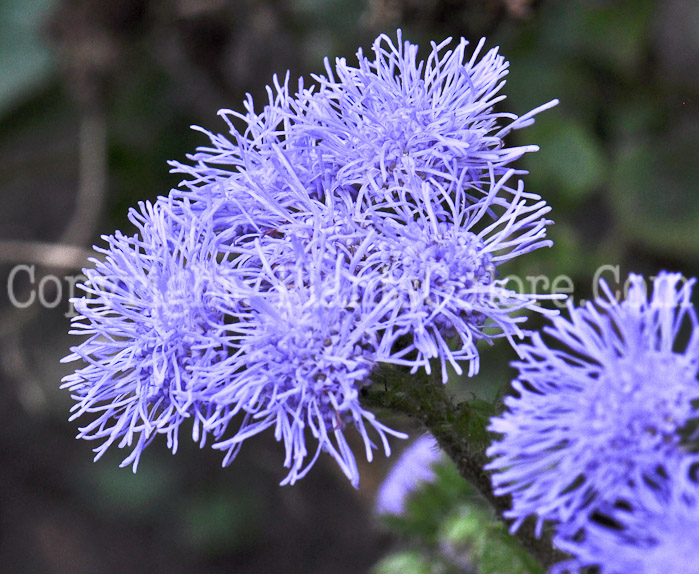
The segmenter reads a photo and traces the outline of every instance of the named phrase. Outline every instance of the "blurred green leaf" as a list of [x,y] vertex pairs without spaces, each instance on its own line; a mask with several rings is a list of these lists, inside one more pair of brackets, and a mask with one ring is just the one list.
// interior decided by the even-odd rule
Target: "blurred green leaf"
[[0,5],[0,69],[3,77],[0,83],[0,116],[7,112],[8,108],[16,104],[20,96],[43,83],[49,78],[53,63],[50,51],[42,42],[39,33],[39,29],[52,4],[52,0],[1,0]]
[[489,512],[475,506],[471,505],[458,508],[445,520],[439,537],[442,546],[450,548],[450,556],[468,556],[473,563],[477,564],[479,574],[543,574],[543,570],[514,537],[510,536],[503,524],[495,519]]
[[411,551],[404,551],[389,555],[380,561],[373,569],[373,574],[430,574],[431,570],[427,560],[417,551],[409,550]]
[[256,538],[256,517],[259,511],[254,497],[235,496],[235,493],[217,491],[206,495],[187,500],[183,509],[183,518],[182,523],[185,527],[182,537],[184,543],[208,554],[224,553],[246,545]]
[[611,189],[616,215],[620,222],[626,239],[654,249],[663,249],[673,252],[675,256],[684,254],[695,255],[699,252],[698,230],[699,226],[699,196],[696,192],[697,163],[696,152],[699,147],[699,127],[693,124],[679,125],[667,133],[662,139],[629,141],[620,151],[613,166]]
[[653,2],[646,0],[628,0],[599,6],[591,8],[583,21],[581,40],[589,55],[594,61],[606,64],[613,70],[621,72],[633,72],[641,63],[654,10]]
[[524,164],[530,173],[527,177],[528,188],[541,193],[545,190],[558,190],[562,199],[574,204],[590,193],[605,180],[608,168],[607,161],[602,149],[601,143],[591,130],[590,126],[571,118],[566,118],[556,123],[540,123],[528,128],[530,138],[540,146],[541,152],[534,154],[528,154],[524,159]]
[[[406,505],[406,511],[402,516],[385,516],[386,523],[410,542],[416,548],[420,548],[421,552],[400,553],[393,554],[379,563],[373,574],[388,574],[399,571],[388,568],[405,568],[402,572],[450,573],[463,571],[466,566],[477,565],[479,574],[544,574],[539,566],[515,538],[508,533],[504,524],[498,520],[470,484],[461,477],[455,465],[448,458],[433,466],[437,477],[431,482],[422,484],[413,492]],[[484,415],[495,410],[490,402],[473,399],[471,409],[481,408]],[[413,567],[422,568],[429,564],[428,570],[409,570]],[[429,562],[425,562],[425,556],[429,556]]]
[[541,43],[556,51],[560,51],[567,56],[585,60],[614,73],[628,75],[636,71],[642,63],[655,6],[653,0],[624,0],[615,2],[570,2],[550,3],[542,12]]
[[474,497],[473,487],[461,477],[454,463],[447,458],[440,462],[433,465],[436,477],[434,481],[422,484],[413,492],[406,505],[406,510],[403,516],[386,515],[385,519],[386,523],[401,534],[434,544],[443,520],[455,506]]

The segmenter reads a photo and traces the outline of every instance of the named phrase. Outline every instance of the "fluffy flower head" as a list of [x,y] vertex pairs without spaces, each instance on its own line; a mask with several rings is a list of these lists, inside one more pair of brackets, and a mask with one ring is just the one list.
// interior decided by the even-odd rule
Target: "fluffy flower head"
[[106,255],[104,261],[94,260],[95,268],[83,270],[88,280],[83,285],[86,296],[73,300],[80,315],[74,318],[72,334],[89,335],[63,362],[82,360],[87,365],[64,379],[63,387],[68,389],[76,401],[71,419],[97,412],[97,418],[80,429],[79,437],[105,440],[96,450],[98,459],[115,440],[121,448],[133,445],[132,453],[121,465],[133,464],[135,469],[143,449],[157,434],[166,433],[170,449],[176,451],[178,427],[186,419],[195,418],[194,437],[199,437],[199,427],[211,414],[210,397],[219,382],[199,375],[202,366],[217,364],[229,355],[234,344],[225,325],[224,292],[225,263],[215,260],[215,238],[208,226],[171,218],[165,203],[145,203],[129,214],[139,233],[133,236],[117,235],[104,237],[109,249],[97,249]]
[[622,491],[618,503],[604,505],[595,520],[588,521],[582,533],[578,532],[576,536],[557,535],[555,542],[560,549],[572,554],[574,558],[555,566],[551,574],[578,574],[583,568],[596,566],[601,574],[624,574],[631,572],[642,574],[663,574],[667,572],[676,572],[684,574],[699,574],[699,483],[697,475],[699,463],[695,455],[661,462],[649,480],[630,485]]
[[[306,474],[323,451],[330,453],[355,487],[359,480],[355,458],[344,434],[348,428],[356,428],[364,442],[367,459],[371,460],[375,446],[367,431],[367,424],[376,431],[387,455],[391,453],[386,434],[406,437],[380,423],[372,413],[360,406],[359,391],[371,382],[370,376],[375,364],[375,338],[372,333],[381,314],[380,307],[364,308],[361,302],[351,297],[352,290],[338,260],[335,276],[322,275],[327,262],[322,250],[314,254],[301,254],[293,278],[283,272],[281,279],[270,265],[265,265],[266,283],[271,286],[265,293],[250,298],[251,314],[232,328],[239,331],[239,353],[228,365],[231,380],[214,398],[218,404],[238,404],[247,416],[234,437],[215,443],[214,448],[227,451],[226,463],[233,459],[242,440],[272,427],[277,440],[283,442],[286,453],[284,466],[290,469],[282,484],[293,483]],[[307,443],[312,438],[317,445],[309,462]]]
[[[390,308],[387,324],[393,340],[406,333],[413,341],[397,351],[381,355],[384,360],[430,371],[430,359],[439,359],[443,379],[446,383],[448,363],[461,374],[461,362],[468,361],[469,376],[477,374],[479,365],[476,341],[523,335],[518,324],[526,318],[515,313],[525,308],[545,312],[536,299],[550,297],[516,293],[507,287],[507,282],[497,279],[497,266],[519,255],[552,244],[546,237],[546,227],[551,222],[544,217],[550,209],[544,202],[524,193],[521,182],[514,196],[503,202],[500,194],[513,172],[509,171],[500,180],[491,179],[488,196],[473,206],[463,194],[454,193],[450,200],[449,217],[442,222],[435,211],[435,198],[430,195],[430,185],[423,182],[422,200],[412,205],[405,203],[394,209],[395,213],[376,224],[382,225],[375,241],[358,267],[363,287],[373,299],[388,295]],[[485,215],[489,210],[498,211],[500,217],[494,223]],[[455,337],[459,341],[455,349],[451,342]]]
[[[574,518],[582,520],[604,500],[614,500],[615,493],[630,480],[639,481],[661,461],[677,456],[681,449],[679,432],[696,414],[691,403],[699,398],[699,332],[696,313],[690,302],[692,281],[684,282],[679,274],[662,273],[653,281],[653,294],[649,297],[643,277],[631,275],[627,300],[618,303],[604,283],[606,298],[579,308],[569,306],[570,320],[559,317],[545,331],[557,344],[549,346],[537,333],[531,344],[520,347],[524,360],[515,363],[520,375],[513,385],[519,396],[505,399],[509,410],[491,421],[490,430],[504,435],[487,450],[494,459],[487,468],[497,471],[491,478],[498,495],[512,494],[513,502],[509,517],[515,519],[514,529],[529,515],[566,523]],[[683,324],[692,331],[684,349],[676,339]]]
[[430,370],[430,361],[438,358],[445,383],[449,363],[459,372],[465,360],[472,375],[478,371],[477,340],[521,336],[521,309],[540,311],[537,295],[517,293],[496,277],[498,265],[551,243],[546,237],[548,206],[537,195],[526,192],[508,164],[536,146],[506,148],[502,139],[509,131],[528,125],[545,105],[521,117],[494,111],[508,65],[493,49],[481,57],[482,41],[469,60],[464,39],[453,50],[434,44],[426,61],[418,60],[416,46],[403,42],[399,31],[397,45],[383,35],[375,41],[373,61],[360,54],[356,69],[340,60],[308,90],[301,81],[296,95],[276,77],[265,108],[257,114],[250,97],[243,113],[223,111],[231,137],[205,131],[212,143],[189,157],[193,165],[172,164],[190,177],[166,198],[131,215],[139,233],[107,238],[106,259],[87,272],[86,296],[76,304],[82,315],[72,331],[89,336],[66,360],[81,359],[88,365],[64,380],[77,402],[75,416],[97,412],[97,419],[80,430],[83,438],[105,439],[97,454],[116,441],[121,447],[136,444],[127,462],[136,464],[145,444],[164,432],[174,452],[181,421],[193,419],[195,441],[213,435],[226,463],[232,461],[245,439],[270,428],[285,450],[286,484],[305,476],[322,451],[330,454],[356,486],[357,465],[345,433],[353,427],[362,439],[369,461],[375,446],[368,433],[377,436],[388,454],[387,435],[404,436],[384,426],[358,401],[378,362],[395,363]]
[[[508,164],[537,146],[507,148],[502,140],[509,131],[531,124],[536,113],[555,104],[555,100],[521,117],[494,112],[509,64],[493,49],[481,57],[483,41],[468,58],[465,39],[449,50],[450,39],[432,46],[426,61],[418,58],[418,47],[403,40],[399,30],[396,44],[383,34],[374,43],[372,60],[359,51],[357,68],[338,58],[334,68],[326,61],[327,76],[314,76],[317,85],[291,95],[287,80],[268,89],[268,103],[259,114],[249,99],[246,114],[224,111],[233,139],[207,132],[213,145],[192,156],[196,166],[173,165],[193,177],[177,195],[203,201],[224,196],[229,209],[216,225],[224,229],[244,229],[244,237],[231,236],[231,250],[250,258],[252,241],[259,238],[263,248],[276,248],[273,240],[314,236],[319,229],[334,245],[329,250],[346,254],[347,269],[361,278],[362,298],[377,304],[389,295],[394,299],[381,320],[386,329],[375,359],[430,370],[430,360],[438,359],[445,382],[449,364],[460,374],[466,361],[469,375],[478,373],[477,340],[521,336],[522,309],[541,311],[536,296],[518,293],[496,278],[498,265],[551,243],[546,237],[548,207],[539,196],[526,192]],[[270,253],[270,265],[294,266],[294,257],[283,260]],[[244,129],[236,128],[232,118],[243,122]],[[403,337],[399,348],[390,347],[399,337]],[[363,240],[373,233],[374,239],[369,245]]]
[[[399,29],[396,45],[387,35],[380,35],[373,44],[373,59],[364,56],[361,50],[357,53],[358,67],[352,67],[342,58],[337,59],[334,69],[326,59],[326,76],[316,76],[319,86],[317,93],[305,94],[307,107],[303,133],[317,138],[316,144],[326,160],[337,165],[337,185],[358,185],[377,190],[412,185],[417,181],[431,181],[447,187],[476,187],[492,167],[501,176],[508,164],[536,146],[504,148],[502,138],[508,132],[531,123],[533,114],[557,103],[552,102],[522,117],[494,112],[493,105],[505,97],[499,95],[509,64],[493,48],[478,61],[484,42],[480,42],[468,60],[466,54],[467,41],[462,38],[453,50],[447,48],[452,38],[432,45],[430,54],[425,61],[418,59],[418,46],[404,41]],[[507,126],[499,125],[502,119],[510,120]]]

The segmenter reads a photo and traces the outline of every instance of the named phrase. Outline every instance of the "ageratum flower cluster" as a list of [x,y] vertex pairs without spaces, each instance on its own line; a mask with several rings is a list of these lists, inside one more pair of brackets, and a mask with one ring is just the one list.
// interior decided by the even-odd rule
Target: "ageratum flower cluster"
[[502,435],[488,450],[495,494],[512,496],[512,509],[504,515],[513,520],[513,531],[530,515],[537,516],[539,531],[546,520],[556,527],[555,544],[575,558],[557,566],[552,572],[579,572],[595,566],[601,574],[680,572],[697,572],[689,567],[699,563],[697,530],[698,462],[691,444],[696,438],[699,398],[699,319],[690,299],[693,281],[663,271],[652,282],[652,295],[643,277],[631,274],[626,299],[618,302],[605,283],[601,283],[605,296],[579,309],[569,305],[570,321],[558,316],[544,332],[552,339],[548,343],[537,333],[530,344],[520,347],[523,359],[515,364],[520,373],[513,386],[518,395],[506,399],[507,411],[491,421],[490,430]]
[[357,68],[340,59],[308,88],[301,82],[293,95],[287,79],[268,88],[269,101],[259,113],[249,97],[244,112],[221,111],[231,133],[224,135],[205,132],[212,141],[183,163],[172,162],[173,171],[186,174],[186,180],[167,196],[130,212],[136,235],[109,235],[94,268],[86,271],[85,296],[74,302],[79,312],[71,332],[88,336],[65,360],[87,364],[63,380],[76,402],[73,417],[93,415],[78,436],[101,441],[97,458],[112,444],[132,450],[123,464],[136,466],[143,450],[160,433],[175,452],[180,424],[191,419],[194,439],[204,446],[209,437],[230,463],[246,438],[270,429],[285,448],[286,484],[305,476],[322,451],[330,454],[355,486],[359,480],[357,465],[345,433],[352,428],[361,436],[369,461],[378,441],[389,455],[389,436],[405,436],[383,425],[358,399],[379,363],[391,363],[429,371],[434,361],[446,382],[448,364],[460,373],[465,363],[471,376],[478,371],[477,341],[521,336],[522,309],[539,310],[538,296],[514,292],[498,276],[498,265],[551,243],[546,238],[548,206],[536,195],[526,192],[511,163],[536,146],[506,147],[503,136],[532,122],[534,114],[557,103],[553,101],[521,117],[495,110],[509,65],[494,49],[481,56],[482,41],[468,60],[465,39],[449,51],[449,40],[433,46],[426,61],[417,59],[417,46],[402,41],[399,31],[397,45],[384,35],[375,41],[371,60],[359,52]]

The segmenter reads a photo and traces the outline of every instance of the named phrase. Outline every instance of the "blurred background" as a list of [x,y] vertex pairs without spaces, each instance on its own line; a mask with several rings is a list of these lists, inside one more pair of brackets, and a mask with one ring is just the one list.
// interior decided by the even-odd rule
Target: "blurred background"
[[[502,272],[525,276],[571,277],[576,300],[589,297],[598,271],[615,287],[632,271],[654,275],[660,268],[699,276],[699,4],[680,0],[470,0],[31,0],[0,0],[0,331],[0,572],[27,573],[346,573],[367,572],[382,555],[400,543],[383,528],[371,510],[375,492],[391,463],[383,457],[361,469],[361,488],[356,492],[327,456],[297,486],[281,488],[283,452],[270,435],[247,441],[234,465],[221,469],[219,453],[182,442],[176,457],[158,442],[149,447],[136,474],[117,466],[126,453],[115,450],[93,464],[90,443],[74,440],[78,424],[67,422],[71,399],[57,387],[72,366],[58,363],[74,342],[68,335],[72,288],[100,234],[131,230],[126,217],[129,206],[166,193],[179,182],[166,165],[208,142],[189,125],[225,132],[218,108],[240,109],[246,91],[262,106],[271,76],[291,70],[292,78],[322,71],[322,57],[344,56],[352,63],[358,46],[367,51],[376,35],[402,28],[406,39],[427,47],[429,41],[464,36],[474,44],[486,35],[486,48],[497,46],[512,64],[502,108],[520,114],[557,96],[562,104],[538,117],[536,125],[514,134],[510,144],[537,143],[542,150],[523,159],[528,190],[543,195],[552,207],[554,248],[527,256]],[[490,395],[509,381],[512,352],[505,344],[484,350],[482,375],[453,388]],[[406,421],[391,421],[415,435],[421,431]]]

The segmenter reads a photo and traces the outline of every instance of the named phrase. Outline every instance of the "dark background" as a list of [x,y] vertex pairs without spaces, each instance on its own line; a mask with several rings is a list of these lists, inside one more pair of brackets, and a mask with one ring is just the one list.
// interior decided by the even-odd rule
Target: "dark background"
[[[509,142],[539,144],[542,151],[525,159],[528,189],[544,196],[552,207],[554,248],[523,258],[502,271],[522,276],[566,274],[575,282],[574,300],[590,297],[593,275],[604,265],[617,266],[622,282],[630,270],[652,275],[661,269],[699,275],[699,4],[683,0],[575,1],[484,0],[463,2],[444,0],[176,0],[0,0],[0,326],[0,573],[69,573],[366,572],[395,542],[371,513],[374,494],[390,463],[383,458],[361,467],[361,488],[356,492],[327,457],[297,486],[280,488],[282,451],[270,436],[247,441],[238,460],[222,470],[219,453],[182,442],[175,457],[160,443],[149,446],[137,474],[117,466],[125,453],[115,451],[93,464],[90,443],[73,439],[78,424],[67,422],[70,398],[57,387],[71,366],[58,363],[75,341],[68,337],[69,287],[100,234],[128,228],[127,207],[165,193],[179,182],[165,164],[208,142],[190,124],[224,132],[226,126],[215,114],[219,108],[240,109],[246,91],[262,106],[272,75],[290,69],[293,78],[322,70],[322,57],[344,56],[352,63],[358,46],[367,50],[376,35],[403,27],[405,38],[423,45],[450,35],[476,42],[483,35],[512,62],[503,108],[522,113],[557,96],[562,103]],[[475,387],[488,396],[509,380],[512,350],[503,345],[484,350],[482,375],[452,387],[463,392]],[[43,299],[19,309],[11,305],[10,288],[20,303],[42,294]],[[33,284],[26,270],[10,275],[17,264],[36,265]],[[414,431],[408,422],[395,424]]]

